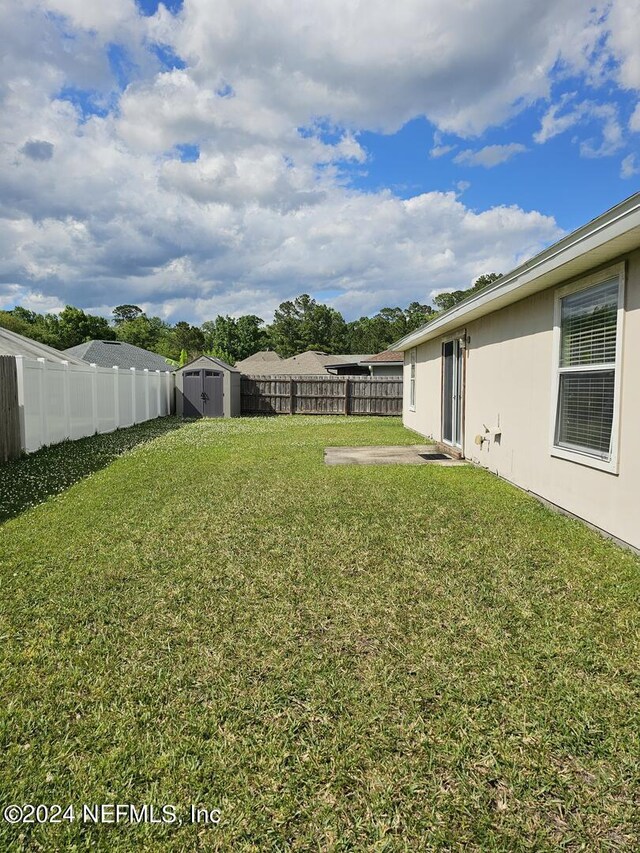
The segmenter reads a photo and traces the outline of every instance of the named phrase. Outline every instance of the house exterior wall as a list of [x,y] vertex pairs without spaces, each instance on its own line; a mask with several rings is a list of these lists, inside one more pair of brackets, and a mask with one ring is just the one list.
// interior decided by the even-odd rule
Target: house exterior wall
[[374,364],[370,365],[370,375],[377,377],[395,377],[403,375],[403,364],[399,361],[397,364],[391,365],[376,365]]
[[[466,457],[525,489],[578,516],[635,547],[640,549],[640,455],[635,451],[640,416],[640,250],[618,260],[626,260],[625,306],[622,345],[620,396],[620,420],[617,474],[550,455],[551,425],[555,418],[555,400],[552,393],[555,362],[553,338],[555,287],[529,297],[468,324],[461,332],[466,332],[463,450]],[[416,384],[416,412],[408,411],[410,352],[405,353],[405,388],[404,425],[424,435],[441,441],[441,338],[417,347]],[[502,433],[477,446],[474,441],[475,435],[485,435],[485,425],[491,430],[499,426]]]
[[441,339],[429,341],[416,347],[416,401],[415,410],[411,410],[410,403],[410,350],[406,352],[403,375],[403,421],[405,426],[423,435],[440,440],[441,432]]

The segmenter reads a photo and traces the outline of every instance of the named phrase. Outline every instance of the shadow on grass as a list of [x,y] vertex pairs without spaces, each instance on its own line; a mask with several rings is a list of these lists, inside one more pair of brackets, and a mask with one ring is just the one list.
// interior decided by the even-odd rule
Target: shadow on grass
[[105,467],[120,456],[135,447],[183,426],[183,421],[175,417],[164,417],[110,433],[97,435],[75,441],[68,441],[42,449],[34,453],[0,466],[0,524],[68,488],[76,482]]

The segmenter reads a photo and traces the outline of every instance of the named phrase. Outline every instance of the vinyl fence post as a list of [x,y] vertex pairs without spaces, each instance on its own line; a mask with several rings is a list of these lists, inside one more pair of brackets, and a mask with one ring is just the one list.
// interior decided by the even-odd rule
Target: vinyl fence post
[[69,375],[70,365],[69,360],[65,360],[61,363],[64,365],[63,380],[63,402],[65,426],[65,439],[71,439],[71,417],[70,394],[70,379]]
[[136,417],[136,370],[133,366],[132,368],[130,368],[132,379],[131,378],[132,398],[132,424],[135,424],[137,422]]
[[20,427],[20,440],[21,450],[26,452],[26,431],[25,422],[24,401],[25,397],[24,390],[24,356],[18,354],[15,358],[17,373],[17,383],[18,403]]
[[120,428],[119,396],[119,369],[116,365],[112,367],[113,373],[114,406],[114,413],[115,429]]
[[145,395],[145,421],[148,421],[150,418],[150,406],[149,369],[145,368],[143,372],[144,373]]
[[47,366],[45,358],[40,357],[36,359],[42,369],[38,372],[39,390],[39,403],[41,418],[41,433],[39,446],[48,445],[49,442],[48,415],[46,403],[46,374]]
[[98,433],[99,426],[98,415],[98,399],[97,376],[97,364],[91,362],[90,366],[91,370],[92,392],[92,434],[94,435]]
[[156,383],[156,416],[158,417],[162,415],[161,392],[163,380],[163,376],[159,370],[154,371],[159,379]]

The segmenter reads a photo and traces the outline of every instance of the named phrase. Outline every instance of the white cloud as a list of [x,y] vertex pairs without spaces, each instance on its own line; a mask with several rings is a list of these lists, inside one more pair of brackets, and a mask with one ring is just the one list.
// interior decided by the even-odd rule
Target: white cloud
[[[414,116],[426,115],[442,132],[473,136],[548,95],[554,67],[578,74],[587,71],[603,30],[583,0],[541,0],[536,5],[483,0],[461,9],[431,0],[406,0],[401,5],[371,0],[364,14],[361,3],[323,0],[315,5],[241,0],[188,0],[178,17],[162,7],[149,19],[138,14],[134,0],[28,0],[23,4],[4,4],[0,13],[0,101],[4,123],[0,135],[0,276],[3,298],[51,306],[71,302],[97,308],[132,300],[165,317],[203,319],[220,312],[269,314],[281,300],[308,291],[338,290],[334,304],[354,316],[388,303],[427,298],[431,290],[463,287],[481,273],[510,266],[560,235],[554,219],[516,207],[496,207],[483,212],[470,209],[453,193],[429,192],[404,200],[388,192],[358,192],[349,188],[343,166],[368,162],[359,130],[394,130]],[[64,87],[92,89],[110,110],[88,119],[59,94]],[[490,167],[525,149],[514,143],[461,152],[462,162]],[[122,44],[133,67],[131,82],[121,94],[108,65],[107,48],[112,41]],[[162,70],[147,44],[154,39],[168,44],[187,62],[185,69]],[[180,162],[174,147],[185,144],[199,146],[197,162]],[[614,119],[598,115],[609,147],[617,146]],[[624,39],[617,39],[625,64],[625,80],[633,79],[633,59]],[[435,158],[455,149],[437,137],[430,155]],[[582,153],[600,152],[601,141]]]
[[594,158],[613,155],[624,145],[623,129],[619,119],[618,107],[614,104],[608,103],[602,104],[587,100],[580,102],[574,102],[575,92],[563,96],[558,103],[551,106],[543,116],[540,128],[534,135],[534,140],[540,144],[544,143],[581,123],[599,125],[601,134],[600,142],[592,138],[580,141],[580,152],[582,156]]
[[330,116],[337,123],[393,131],[414,115],[426,114],[441,129],[465,135],[478,133],[549,92],[549,75],[559,59],[575,69],[585,66],[585,56],[594,49],[600,32],[594,26],[590,7],[581,0],[544,0],[526,5],[499,0],[482,0],[465,6],[463,15],[458,7],[431,0],[404,0],[400,7],[381,0],[371,0],[364,14],[361,3],[325,0],[312,6],[276,0],[267,4],[246,0],[219,0],[213,15],[210,0],[190,0],[174,28],[173,41],[179,53],[192,61],[198,83],[224,77],[238,92],[251,90],[256,103],[285,113],[299,123],[307,121],[310,114]]
[[636,155],[633,153],[628,155],[622,160],[621,167],[621,176],[623,179],[627,179],[639,174],[640,174],[640,163],[636,160]]
[[429,153],[432,158],[439,158],[456,149],[454,145],[436,145],[431,149]]
[[629,129],[633,132],[640,132],[640,103],[638,103],[635,108],[630,118],[629,123]]
[[615,73],[621,85],[627,89],[640,90],[640,52],[638,48],[638,30],[640,18],[640,0],[616,0],[610,4],[607,21],[608,37],[608,47],[616,61],[615,66]]
[[598,143],[592,139],[580,142],[580,152],[582,156],[594,158],[598,157],[609,156],[617,152],[624,144],[622,127],[619,121],[617,108],[613,104],[592,105],[589,115],[595,119],[601,121],[602,140]]
[[486,168],[491,168],[509,160],[514,156],[527,150],[523,144],[518,143],[502,144],[498,144],[486,146],[476,151],[469,149],[462,151],[454,158],[454,162],[461,165],[474,166],[482,166]]

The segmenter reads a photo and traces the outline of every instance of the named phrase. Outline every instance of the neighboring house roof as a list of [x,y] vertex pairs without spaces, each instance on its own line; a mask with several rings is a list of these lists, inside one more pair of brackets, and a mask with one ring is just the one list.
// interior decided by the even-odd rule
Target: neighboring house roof
[[323,365],[329,370],[330,368],[359,367],[363,361],[371,357],[370,354],[346,354],[342,355],[327,355],[323,356]]
[[172,366],[160,355],[122,341],[92,340],[65,350],[65,353],[81,359],[86,363],[93,363],[100,367],[116,367],[124,369],[130,368],[166,371],[174,370]]
[[176,372],[184,371],[187,368],[192,367],[197,363],[206,360],[224,369],[234,373],[239,373],[240,371],[236,368],[221,360],[213,356],[207,355],[202,355],[193,359],[178,369]]
[[250,373],[256,368],[260,369],[264,366],[273,365],[282,361],[281,357],[274,351],[267,350],[258,352],[240,361],[236,362],[236,368],[241,369],[243,372]]
[[371,364],[376,365],[381,365],[403,363],[404,361],[404,352],[387,350],[371,356],[363,358],[361,364],[367,365]]
[[462,327],[467,323],[529,296],[584,273],[593,268],[604,264],[637,247],[640,240],[640,191],[604,213],[600,216],[568,235],[503,276],[491,285],[440,315],[419,329],[407,335],[392,345],[393,350],[404,351],[414,346]]
[[356,364],[364,355],[346,355],[330,354],[320,351],[311,350],[281,361],[272,366],[270,370],[264,369],[261,373],[270,373],[274,375],[328,375],[327,366],[333,366]]
[[4,328],[0,327],[0,355],[21,356],[32,359],[43,358],[49,361],[60,363],[67,360],[70,364],[84,365],[85,362],[71,354],[63,352]]

